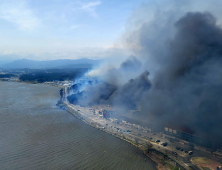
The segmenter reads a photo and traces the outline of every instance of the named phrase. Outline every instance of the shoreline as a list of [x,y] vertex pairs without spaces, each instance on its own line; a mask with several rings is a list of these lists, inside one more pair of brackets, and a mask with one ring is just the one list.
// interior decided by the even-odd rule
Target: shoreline
[[[87,117],[84,115],[79,113],[76,109],[77,108],[73,108],[70,103],[62,101],[61,104],[63,104],[64,109],[71,114],[80,120],[89,125],[92,127],[97,128],[95,129],[103,131],[115,137],[125,141],[131,144],[141,150],[145,156],[156,164],[156,169],[159,170],[170,170],[174,168],[172,167],[176,167],[171,164],[165,162],[161,156],[157,154],[152,152],[148,153],[146,152],[146,148],[140,144],[133,141],[133,139],[137,138],[139,136],[135,136],[134,134],[128,136],[123,134],[119,134],[109,130],[108,128],[104,128],[99,127],[101,126],[99,122],[94,121],[88,117]],[[183,169],[187,169],[182,166],[175,160],[169,157],[169,160],[174,161],[176,162],[173,162],[181,166]],[[21,81],[15,83],[34,84],[32,83]],[[57,85],[50,85],[61,89],[64,87]],[[163,154],[164,156],[164,152],[158,151],[158,152]],[[36,83],[37,85],[43,83]],[[132,137],[129,137],[130,136]]]
[[1,130],[3,138],[1,138],[1,143],[3,148],[1,156],[1,169],[15,169],[19,167],[27,169],[66,169],[111,169],[128,169],[132,170],[139,169],[143,169],[156,170],[156,164],[147,158],[135,147],[115,137],[89,126],[66,111],[58,108],[55,105],[59,98],[58,88],[42,85],[37,85],[21,84],[8,82],[6,83],[0,83],[2,95],[1,98],[2,103],[1,112]]
[[118,133],[113,133],[107,129],[105,127],[104,129],[97,126],[100,124],[96,122],[92,122],[94,121],[90,119],[82,116],[78,111],[71,107],[70,104],[66,103],[63,103],[64,105],[65,110],[80,120],[89,125],[92,127],[105,132],[115,137],[125,141],[131,144],[141,150],[144,155],[156,164],[156,169],[159,170],[170,170],[171,168],[166,163],[164,166],[164,162],[156,155],[152,153],[147,153],[142,145],[137,144],[130,139],[130,138],[123,135],[123,136],[116,134]]
[[[84,112],[80,113],[78,109],[78,105],[74,105],[68,102],[63,101],[59,104],[63,105],[59,107],[62,108],[74,116],[78,119],[83,121],[85,123],[97,129],[105,132],[115,137],[125,141],[136,147],[142,151],[145,156],[156,164],[156,169],[159,170],[170,170],[175,168],[179,168],[183,170],[189,170],[193,169],[193,167],[197,168],[197,166],[195,165],[191,165],[194,163],[191,161],[188,163],[175,157],[164,150],[163,150],[158,147],[158,150],[155,146],[152,152],[147,152],[147,148],[145,147],[147,143],[153,144],[153,146],[157,145],[156,143],[150,140],[148,140],[133,133],[128,134],[117,132],[109,129],[107,128],[109,127],[104,125],[104,122],[95,120],[87,113],[89,112]],[[47,85],[49,84],[39,83],[33,83],[21,81],[2,81],[0,78],[0,82],[10,82],[34,85]],[[59,88],[60,89],[64,89],[65,87],[55,84],[50,84],[50,86]],[[138,140],[136,144],[136,138],[140,140],[141,145],[140,143],[139,145]],[[166,155],[168,156],[167,160],[163,157]],[[102,124],[104,127],[101,127]]]

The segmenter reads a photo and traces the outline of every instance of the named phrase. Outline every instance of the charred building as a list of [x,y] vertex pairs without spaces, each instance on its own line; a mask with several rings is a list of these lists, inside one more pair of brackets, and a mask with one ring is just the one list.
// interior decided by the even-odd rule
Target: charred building
[[215,141],[211,140],[208,138],[201,137],[194,134],[190,134],[189,132],[184,132],[186,131],[179,130],[175,128],[165,127],[164,129],[163,136],[166,138],[170,138],[168,139],[173,140],[189,146],[192,149],[196,149],[205,151],[209,151],[209,152],[213,151],[217,149],[217,146]]

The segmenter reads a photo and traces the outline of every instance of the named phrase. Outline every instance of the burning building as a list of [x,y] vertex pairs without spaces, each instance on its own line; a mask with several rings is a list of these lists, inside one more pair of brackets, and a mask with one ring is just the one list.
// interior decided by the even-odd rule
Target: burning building
[[108,119],[110,118],[110,113],[111,115],[110,111],[104,110],[99,110],[99,116],[100,114],[103,118]]

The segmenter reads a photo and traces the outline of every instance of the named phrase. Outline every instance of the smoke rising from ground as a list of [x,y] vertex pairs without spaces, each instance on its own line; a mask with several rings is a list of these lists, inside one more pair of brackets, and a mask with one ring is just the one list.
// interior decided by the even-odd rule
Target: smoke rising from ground
[[[131,48],[136,56],[131,56],[117,68],[110,69],[103,74],[103,81],[99,83],[89,86],[84,90],[85,97],[79,100],[81,104],[110,104],[114,106],[121,106],[128,110],[135,109],[139,104],[141,107],[141,116],[149,122],[152,121],[161,126],[168,125],[190,129],[194,134],[209,137],[217,137],[222,138],[222,53],[222,27],[217,23],[220,23],[222,16],[215,5],[221,4],[222,2],[216,1],[210,5],[207,1],[200,1],[203,5],[200,10],[195,10],[198,3],[191,1],[163,1],[163,4],[159,3],[148,6],[144,5],[141,11],[156,5],[155,12],[144,20],[139,18],[132,21],[136,26],[124,35],[125,39],[125,45]],[[204,9],[209,4],[209,13]],[[163,11],[159,11],[163,8],[164,4],[166,5]],[[148,78],[149,72],[152,74]]]
[[152,113],[165,124],[172,124],[180,126],[188,126],[198,131],[213,132],[218,135],[220,135],[219,127],[221,127],[222,113],[221,97],[222,83],[221,75],[222,71],[222,29],[216,25],[216,19],[209,13],[196,13],[188,13],[174,24],[177,30],[175,37],[169,42],[169,51],[167,54],[167,61],[157,73],[153,81],[153,86],[150,92],[146,96],[143,101],[144,110],[147,114]]
[[[141,62],[134,56],[130,56],[127,60],[122,63],[118,69],[113,68],[109,70],[105,73],[106,77],[103,80],[100,76],[98,81],[97,77],[94,79],[90,77],[86,78],[87,79],[87,83],[83,82],[80,84],[84,86],[84,91],[82,96],[79,100],[80,104],[84,105],[105,104],[124,107],[123,108],[129,110],[136,108],[139,101],[145,92],[151,87],[151,83],[148,78],[149,72],[147,71],[140,73]],[[82,91],[79,86],[76,91]],[[79,85],[74,85],[73,88],[75,88]],[[133,75],[136,78],[132,78]],[[89,82],[94,82],[90,84]],[[87,84],[87,86],[84,85]]]

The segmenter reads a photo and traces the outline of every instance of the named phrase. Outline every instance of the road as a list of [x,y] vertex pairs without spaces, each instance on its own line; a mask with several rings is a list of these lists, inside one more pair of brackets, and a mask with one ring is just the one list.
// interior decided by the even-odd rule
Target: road
[[[212,154],[205,152],[197,150],[193,151],[193,155],[189,155],[183,152],[176,149],[176,147],[179,147],[184,149],[185,150],[189,151],[189,146],[184,145],[178,142],[173,142],[173,143],[167,139],[163,138],[161,133],[153,133],[144,131],[144,129],[137,129],[131,126],[133,125],[129,123],[123,124],[119,124],[112,122],[109,120],[100,117],[98,113],[98,111],[100,111],[95,109],[95,114],[92,109],[93,108],[81,107],[78,105],[72,105],[68,104],[74,109],[78,111],[83,117],[87,118],[93,122],[96,122],[100,128],[105,128],[109,131],[113,133],[121,134],[122,135],[127,136],[133,139],[137,139],[139,143],[143,144],[148,142],[152,143],[154,148],[158,150],[162,151],[166,153],[177,160],[182,162],[188,167],[194,170],[199,170],[201,169],[194,164],[193,164],[191,160],[192,157],[205,157],[209,158],[218,162],[221,162],[221,158],[214,157]],[[162,144],[162,142],[167,142],[168,144],[167,146],[163,146],[158,143],[154,142],[157,140],[160,140]],[[173,152],[177,152],[177,155],[173,154]],[[127,133],[128,129],[131,132]]]

